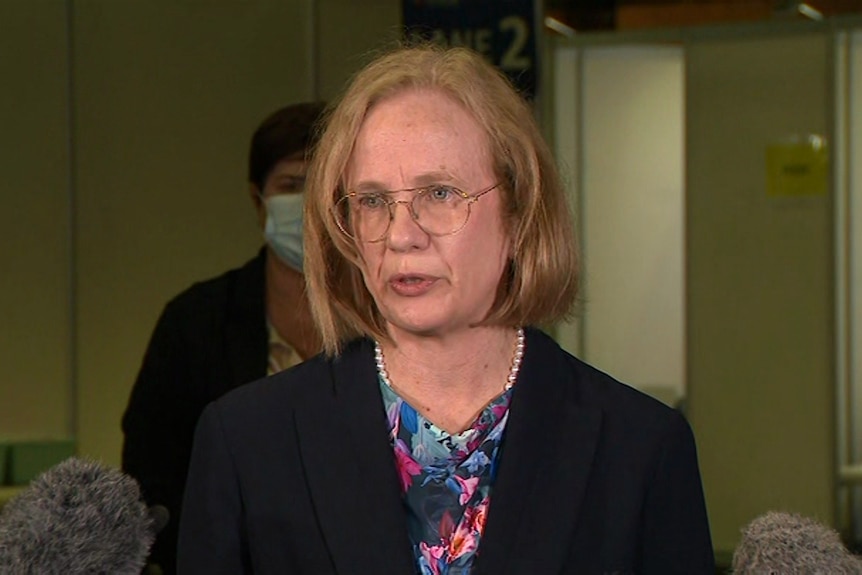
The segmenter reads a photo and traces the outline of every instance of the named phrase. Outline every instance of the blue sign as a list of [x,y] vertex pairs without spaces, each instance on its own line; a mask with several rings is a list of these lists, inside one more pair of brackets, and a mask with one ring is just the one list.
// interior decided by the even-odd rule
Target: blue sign
[[471,48],[484,55],[510,78],[514,84],[527,98],[535,96],[538,64],[537,60],[535,14],[534,0],[403,0],[403,20],[407,36],[412,39],[419,38],[449,46],[463,46]]

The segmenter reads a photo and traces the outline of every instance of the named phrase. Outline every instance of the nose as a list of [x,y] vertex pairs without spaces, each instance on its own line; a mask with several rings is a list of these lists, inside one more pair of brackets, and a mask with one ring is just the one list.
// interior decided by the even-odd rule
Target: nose
[[[395,250],[405,250],[425,245],[429,235],[419,226],[417,216],[413,208],[412,202],[407,200],[393,200],[390,205],[390,222],[386,240],[389,247]],[[398,206],[402,204],[405,209],[401,215]]]
[[397,211],[398,205],[403,205],[406,209],[411,219],[415,221],[419,219],[415,211],[412,200],[392,200],[390,203],[390,219],[394,221]]

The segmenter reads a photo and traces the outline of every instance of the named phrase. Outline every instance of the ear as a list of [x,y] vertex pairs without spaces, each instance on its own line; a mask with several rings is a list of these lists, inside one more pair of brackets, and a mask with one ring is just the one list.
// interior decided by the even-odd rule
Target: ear
[[263,229],[266,219],[266,207],[261,195],[261,190],[254,184],[250,182],[248,189],[249,195],[254,206],[257,215],[257,219],[260,227]]
[[249,195],[256,209],[259,209],[263,204],[261,197],[262,192],[255,183],[249,183],[248,190]]

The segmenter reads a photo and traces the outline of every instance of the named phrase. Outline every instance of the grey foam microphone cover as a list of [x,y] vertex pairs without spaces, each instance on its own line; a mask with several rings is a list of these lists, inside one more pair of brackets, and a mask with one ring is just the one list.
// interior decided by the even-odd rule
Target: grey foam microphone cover
[[53,467],[34,479],[28,487],[7,503],[0,514],[0,573],[7,575],[78,575],[89,574],[136,575],[141,572],[154,539],[153,519],[141,498],[139,486],[135,480],[116,469],[73,457]]
[[736,575],[862,575],[862,562],[848,551],[842,542],[838,533],[812,519],[790,513],[772,511],[756,518],[742,530],[742,537],[733,557],[732,572]]
[[165,506],[156,504],[148,508],[148,513],[151,520],[150,531],[157,536],[166,526],[170,520],[170,515],[169,511]]

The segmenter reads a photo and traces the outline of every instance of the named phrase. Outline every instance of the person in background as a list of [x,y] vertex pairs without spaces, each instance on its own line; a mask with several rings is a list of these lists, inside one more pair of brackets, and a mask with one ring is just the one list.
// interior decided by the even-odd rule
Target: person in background
[[321,350],[321,340],[312,320],[303,276],[302,209],[308,154],[314,138],[316,125],[325,107],[323,103],[300,103],[277,110],[263,121],[252,136],[248,165],[249,192],[266,244],[247,264],[212,279],[197,283],[171,300],[164,309],[152,335],[122,420],[124,439],[121,468],[139,481],[147,504],[166,506],[171,518],[159,535],[149,560],[166,574],[175,573],[176,539],[195,424],[205,405],[232,389],[297,364]]
[[573,224],[559,174],[528,106],[500,72],[468,48],[404,47],[379,57],[358,73],[331,114],[314,153],[306,189],[306,272],[312,309],[326,351],[305,363],[232,392],[208,406],[198,422],[180,531],[180,573],[498,575],[637,573],[641,575],[714,575],[714,560],[693,434],[682,414],[576,359],[539,328],[567,316],[573,305],[578,287],[578,261]]

